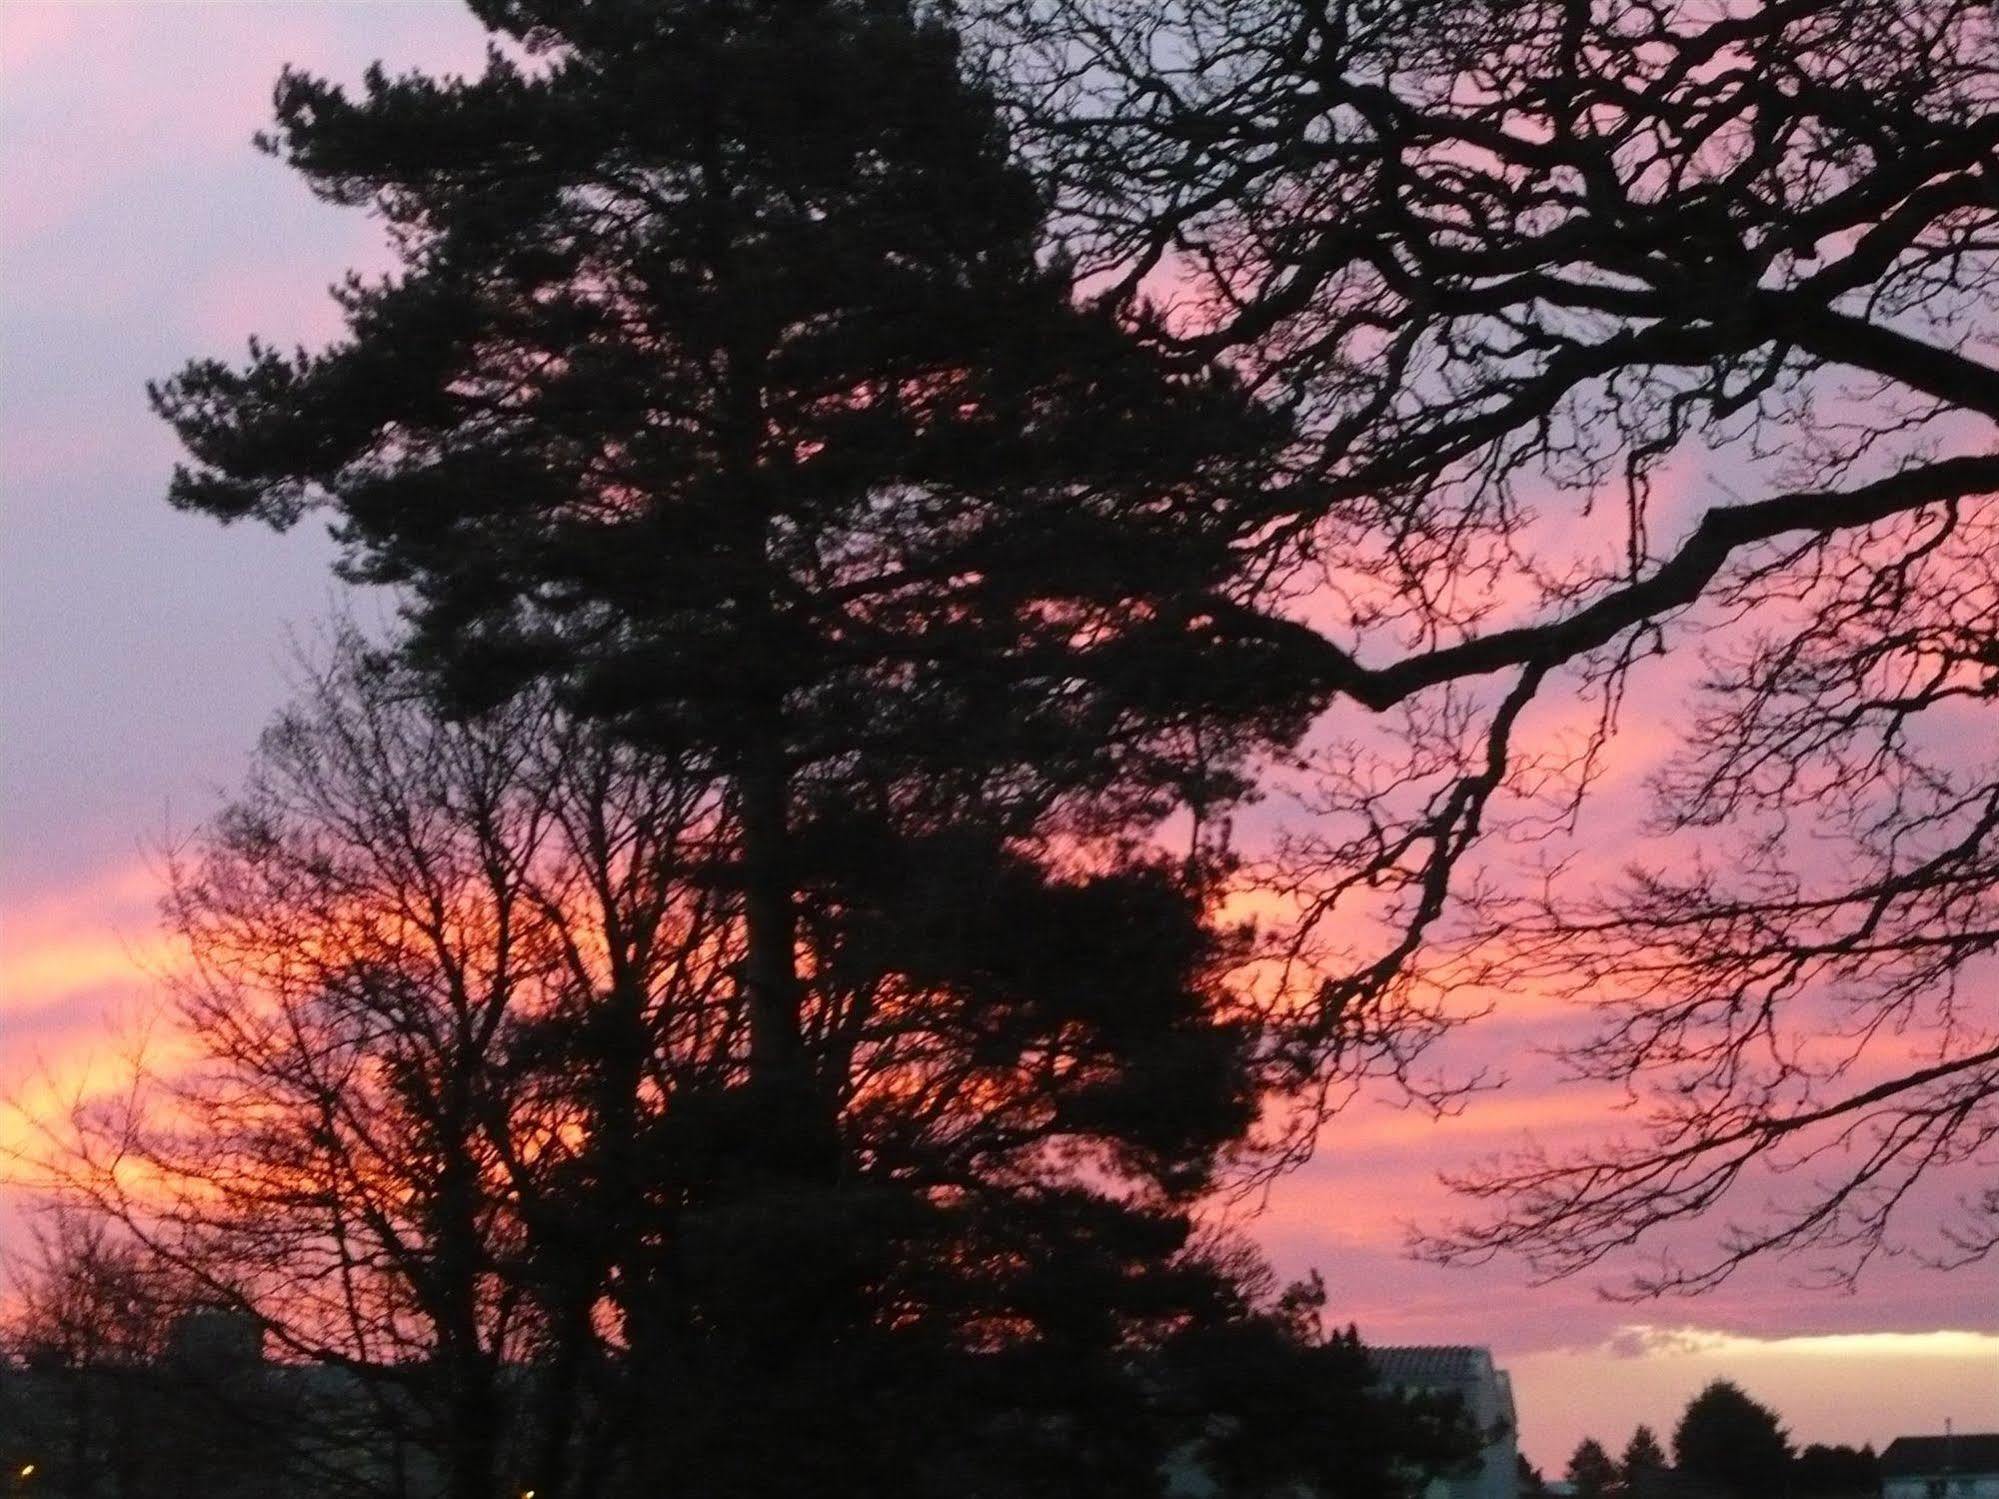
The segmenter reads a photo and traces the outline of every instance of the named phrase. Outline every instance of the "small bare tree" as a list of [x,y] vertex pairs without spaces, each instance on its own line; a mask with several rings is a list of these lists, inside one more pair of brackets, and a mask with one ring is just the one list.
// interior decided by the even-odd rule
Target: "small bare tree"
[[478,721],[444,722],[351,636],[312,680],[304,704],[268,732],[249,791],[172,869],[167,915],[190,960],[171,982],[164,1048],[128,1091],[78,1111],[73,1134],[50,1162],[62,1187],[117,1223],[206,1298],[256,1319],[281,1357],[330,1369],[320,1404],[357,1424],[370,1450],[330,1460],[349,1477],[397,1491],[412,1478],[401,1454],[420,1450],[454,1495],[489,1497],[508,1473],[561,1477],[605,1342],[598,1309],[628,1231],[636,1114],[700,1065],[725,1066],[739,1015],[717,981],[734,954],[690,866],[701,858],[702,798],[663,766],[578,731],[544,702],[526,700]]
[[211,1335],[255,1330],[237,1325],[216,1326],[213,1304],[193,1278],[153,1256],[105,1217],[56,1202],[32,1222],[27,1247],[11,1264],[6,1320],[0,1327],[0,1360],[8,1369],[0,1402],[6,1474],[26,1492],[54,1492],[76,1499],[137,1499],[166,1491],[250,1497],[287,1472],[280,1454],[289,1414],[279,1392],[260,1386],[253,1375],[254,1341]]
[[9,1313],[0,1346],[19,1377],[9,1380],[7,1461],[12,1473],[28,1468],[82,1497],[129,1492],[129,1481],[145,1477],[143,1455],[134,1448],[143,1396],[136,1383],[139,1372],[166,1352],[171,1313],[129,1246],[116,1243],[104,1223],[58,1209],[34,1223],[27,1252],[12,1266]]

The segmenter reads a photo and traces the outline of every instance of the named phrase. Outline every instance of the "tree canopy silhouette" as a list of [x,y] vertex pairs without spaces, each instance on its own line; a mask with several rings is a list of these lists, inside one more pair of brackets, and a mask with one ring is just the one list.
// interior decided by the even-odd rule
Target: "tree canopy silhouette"
[[1622,1481],[1627,1490],[1637,1492],[1643,1475],[1661,1473],[1669,1467],[1668,1458],[1651,1427],[1641,1424],[1634,1431],[1618,1460]]
[[1791,1447],[1775,1413],[1752,1399],[1731,1382],[1717,1379],[1690,1401],[1675,1429],[1673,1443],[1676,1468],[1682,1474],[1705,1481],[1738,1499],[1785,1492],[1791,1464]]
[[[952,930],[1022,997],[926,986],[908,974],[809,1000],[815,1075],[827,1080],[844,1166],[829,1180],[770,1179],[740,1084],[750,1066],[741,894],[715,868],[734,858],[724,801],[706,779],[566,713],[540,688],[470,719],[439,719],[412,675],[349,636],[267,740],[239,803],[177,858],[169,916],[191,959],[155,1032],[166,1056],[118,1092],[82,1107],[47,1162],[58,1187],[143,1253],[129,1279],[247,1315],[282,1357],[332,1371],[292,1428],[333,1492],[385,1493],[418,1456],[448,1495],[548,1494],[737,1493],[778,1482],[871,1493],[1156,1493],[1170,1462],[1196,1463],[1233,1493],[1259,1494],[1314,1474],[1377,1495],[1468,1452],[1474,1438],[1453,1409],[1380,1391],[1357,1338],[1320,1328],[1321,1290],[1280,1291],[1248,1248],[1194,1232],[1186,1194],[1167,1184],[1213,1147],[1163,1146],[1190,1123],[1125,1113],[1128,1038],[1157,1034],[1143,1013],[1089,1027],[1056,1000],[1060,975],[1105,1003],[1129,994],[1088,964],[1198,987],[1228,942],[1185,949],[1187,894],[1156,886],[1156,922],[1132,925],[1130,891],[1072,882],[1057,899],[995,889]],[[1032,953],[1019,950],[1023,910],[1039,917]],[[827,953],[808,935],[800,950],[817,971]]]
[[279,83],[279,129],[266,141],[327,197],[381,214],[404,258],[399,275],[341,289],[350,336],[324,353],[288,356],[257,345],[244,368],[199,360],[154,393],[196,461],[173,480],[175,504],[285,525],[330,506],[352,576],[402,586],[418,658],[465,704],[489,703],[534,677],[561,680],[573,703],[640,741],[696,757],[731,797],[758,1081],[801,1133],[787,1148],[811,1153],[796,954],[799,891],[876,861],[869,838],[932,834],[979,811],[999,838],[1042,829],[1059,806],[1079,841],[1227,798],[1242,749],[1291,731],[1305,695],[1270,679],[1281,655],[1235,624],[1236,544],[1263,516],[1260,460],[1282,431],[1216,372],[1175,373],[1107,315],[1073,307],[1065,273],[1040,263],[1041,208],[1032,181],[1009,158],[989,100],[961,80],[953,33],[895,4],[482,5],[479,10],[529,61],[498,52],[477,80],[370,76],[364,97],[295,73]]
[[[181,909],[199,943],[241,888],[264,935],[284,932],[297,900],[344,939],[246,949],[213,966],[230,986],[345,947],[358,907],[323,888],[317,840],[446,838],[472,907],[471,954],[370,965],[361,1004],[406,1008],[420,1063],[402,1077],[348,1017],[349,987],[312,974],[297,999],[365,1053],[363,1110],[418,1111],[407,1128],[306,1134],[306,1156],[337,1174],[386,1146],[394,1211],[340,1220],[345,1234],[421,1225],[369,1316],[417,1315],[425,1369],[445,1380],[458,1493],[482,1493],[503,1470],[547,1495],[603,1484],[604,1433],[638,1433],[615,1482],[728,1494],[780,1485],[886,1493],[1153,1492],[1164,1456],[1225,1427],[1216,1457],[1274,1484],[1298,1451],[1198,1355],[1221,1335],[1380,1417],[1353,1472],[1399,1486],[1445,1438],[1444,1417],[1399,1424],[1366,1393],[1366,1360],[1269,1307],[1254,1270],[1195,1241],[1191,1208],[1252,1124],[1273,1050],[1264,1013],[1229,980],[1246,935],[1213,920],[1232,806],[1254,755],[1296,737],[1317,689],[1253,606],[1247,544],[1266,528],[1285,423],[1219,368],[1188,369],[1137,335],[1148,315],[1081,306],[1043,234],[1043,204],[942,21],[890,0],[487,2],[496,49],[477,78],[369,75],[360,94],[288,71],[267,145],[329,199],[378,214],[401,258],[394,275],[339,288],[348,333],[328,350],[193,363],[153,392],[190,453],[171,498],[226,519],[331,516],[349,577],[397,587],[409,627],[400,661],[461,726],[367,686],[278,750],[278,779],[321,795],[322,744],[339,747],[338,805],[273,835],[233,823]],[[580,1392],[538,1423],[502,1419],[510,1336],[534,1352],[538,1393]],[[565,896],[527,896],[523,838],[559,843]],[[428,909],[428,855],[367,893]],[[670,796],[665,822],[630,820],[625,776]],[[441,1174],[411,1195],[402,1151],[416,1147]],[[374,793],[409,783],[421,808],[392,811]],[[580,834],[536,808],[579,799]],[[344,1215],[355,1181],[312,1200]],[[466,1063],[465,1086],[436,1086],[449,1058]]]
[[1623,1481],[1617,1465],[1602,1445],[1593,1438],[1585,1438],[1578,1444],[1567,1465],[1564,1476],[1579,1499],[1614,1499],[1621,1491]]
[[1794,1461],[1790,1481],[1791,1492],[1803,1499],[1848,1499],[1878,1493],[1881,1487],[1880,1464],[1871,1444],[1858,1449],[1845,1445],[1815,1444],[1803,1448]]
[[[198,1279],[159,1261],[111,1219],[74,1201],[52,1203],[31,1223],[27,1248],[8,1257],[8,1299],[0,1323],[0,1451],[12,1491],[136,1499],[140,1494],[195,1491],[221,1499],[252,1499],[299,1475],[287,1465],[287,1435],[302,1424],[302,1412],[280,1392],[247,1380],[243,1344],[200,1343],[213,1328],[214,1305]],[[229,1441],[214,1441],[219,1424],[226,1423]]]

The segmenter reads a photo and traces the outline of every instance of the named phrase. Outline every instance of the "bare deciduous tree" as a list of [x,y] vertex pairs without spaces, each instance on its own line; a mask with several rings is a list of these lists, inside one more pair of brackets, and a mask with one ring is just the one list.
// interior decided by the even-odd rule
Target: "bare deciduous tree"
[[[1384,720],[1330,715],[1310,826],[1285,860],[1318,984],[1300,1070],[1388,1069],[1414,1084],[1423,1044],[1458,1021],[1451,986],[1545,984],[1601,1005],[1602,1030],[1567,1054],[1583,1079],[1622,1085],[1643,1108],[1633,1131],[1599,1150],[1497,1163],[1462,1183],[1496,1211],[1431,1245],[1446,1256],[1521,1251],[1548,1272],[1571,1272],[1741,1197],[1730,1189],[1785,1166],[1794,1186],[1709,1253],[1639,1278],[1638,1290],[1701,1289],[1761,1252],[1802,1250],[1845,1277],[1892,1241],[1898,1208],[1953,1181],[1971,1192],[1928,1252],[1963,1259],[1992,1250],[1999,1035],[1989,997],[1999,856],[1999,783],[1989,710],[1999,684],[1999,579],[1994,576],[1999,53],[1990,7],[1953,0],[1476,4],[1051,0],[992,23],[1089,267],[1114,296],[1143,286],[1178,299],[1177,340],[1191,357],[1225,356],[1302,424],[1291,480],[1296,517],[1270,543],[1330,692]],[[1681,747],[1658,758],[1652,822],[1634,831],[1584,799],[1633,724]],[[1585,841],[1642,834],[1621,879]]]
[[[189,958],[171,983],[161,1052],[130,1091],[86,1107],[51,1165],[64,1187],[137,1234],[149,1253],[266,1327],[279,1353],[346,1372],[378,1436],[407,1431],[461,1495],[490,1495],[502,1470],[561,1479],[604,1345],[599,1306],[638,1215],[628,1211],[638,1114],[701,1068],[726,1068],[740,1017],[720,980],[734,956],[725,920],[689,869],[704,857],[705,799],[664,767],[578,730],[544,702],[527,700],[474,722],[444,723],[354,638],[346,638],[297,711],[268,732],[249,791],[172,870],[167,915]],[[392,1488],[394,1464],[377,1454],[370,1467]],[[509,1366],[536,1366],[530,1392]]]
[[440,718],[411,675],[348,637],[265,742],[246,795],[174,863],[168,917],[187,947],[152,1064],[129,1089],[82,1106],[44,1160],[57,1187],[114,1225],[193,1297],[253,1318],[281,1362],[321,1369],[305,1456],[328,1483],[372,1493],[605,1495],[738,1492],[762,1482],[861,1482],[882,1493],[1155,1486],[1166,1458],[1226,1417],[1227,1459],[1279,1477],[1331,1461],[1397,1474],[1462,1445],[1449,1412],[1390,1403],[1355,1428],[1293,1438],[1247,1397],[1252,1377],[1348,1420],[1378,1400],[1357,1340],[1308,1335],[1251,1256],[1196,1235],[1193,1207],[1253,1104],[1258,1020],[1222,988],[1245,937],[1203,921],[1209,889],[1166,862],[1050,873],[1045,850],[1019,853],[964,801],[922,841],[896,841],[800,899],[801,1034],[840,1131],[840,1172],[820,1185],[770,1177],[760,1144],[732,805],[711,778],[621,742],[532,692],[474,720]]
[[[248,1380],[241,1326],[218,1322],[196,1279],[162,1262],[106,1218],[57,1202],[32,1221],[26,1249],[12,1259],[4,1323],[0,1323],[0,1452],[10,1484],[22,1492],[55,1492],[77,1499],[136,1499],[163,1492],[199,1492],[222,1499],[249,1499],[285,1475],[277,1454],[293,1413],[275,1393]],[[218,1422],[227,1422],[228,1441],[214,1440]]]

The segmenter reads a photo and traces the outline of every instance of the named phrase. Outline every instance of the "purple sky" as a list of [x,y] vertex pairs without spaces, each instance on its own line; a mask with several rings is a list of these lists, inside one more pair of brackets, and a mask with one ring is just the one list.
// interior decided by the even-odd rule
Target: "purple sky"
[[[336,599],[323,536],[285,536],[174,514],[160,498],[174,445],[146,408],[142,384],[196,354],[235,354],[252,331],[279,342],[322,340],[335,326],[323,290],[345,267],[381,263],[368,221],[320,204],[248,140],[266,118],[271,82],[286,61],[349,80],[377,56],[397,67],[475,67],[483,42],[471,20],[450,3],[6,4],[0,10],[0,505],[0,764],[0,1085],[31,1091],[37,1069],[66,1078],[107,1047],[107,1015],[144,992],[157,886],[145,850],[212,812],[283,693],[288,631],[311,632]],[[1315,1264],[1328,1275],[1337,1312],[1375,1340],[1489,1343],[1516,1375],[1527,1452],[1555,1470],[1584,1430],[1619,1446],[1637,1421],[1665,1428],[1704,1380],[1726,1373],[1784,1412],[1800,1440],[1883,1442],[1902,1431],[1999,1429],[1999,1290],[1990,1269],[1946,1277],[1890,1262],[1850,1297],[1800,1291],[1777,1269],[1756,1272],[1699,1301],[1635,1307],[1603,1303],[1583,1284],[1531,1289],[1515,1265],[1447,1272],[1401,1259],[1399,1219],[1434,1219],[1447,1206],[1433,1173],[1514,1140],[1530,1124],[1546,1137],[1602,1127],[1601,1105],[1536,1084],[1531,1062],[1517,1087],[1444,1124],[1366,1104],[1330,1132],[1316,1162],[1282,1185],[1253,1229],[1287,1272]],[[1518,1013],[1468,1042],[1480,1058],[1516,1059],[1562,1017]]]

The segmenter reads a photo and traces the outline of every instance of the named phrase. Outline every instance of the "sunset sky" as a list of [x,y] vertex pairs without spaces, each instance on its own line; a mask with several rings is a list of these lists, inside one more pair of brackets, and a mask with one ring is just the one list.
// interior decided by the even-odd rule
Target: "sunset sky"
[[[146,408],[143,385],[195,354],[235,355],[253,331],[278,344],[321,342],[336,326],[324,289],[345,268],[383,263],[370,222],[316,202],[285,168],[251,149],[279,66],[290,61],[348,80],[378,56],[394,67],[477,67],[483,35],[449,2],[37,5],[6,0],[0,9],[0,490],[0,734],[4,735],[4,804],[0,804],[0,1083],[17,1095],[106,1057],[115,1013],[143,1000],[147,970],[172,960],[155,931],[158,850],[215,810],[284,692],[288,637],[311,634],[338,600],[323,535],[282,536],[173,513],[161,499],[174,443]],[[1559,1090],[1532,1051],[1574,1019],[1532,1006],[1503,1011],[1464,1042],[1463,1059],[1506,1067],[1514,1083],[1448,1122],[1365,1102],[1328,1132],[1316,1161],[1282,1184],[1251,1227],[1285,1271],[1323,1270],[1338,1314],[1375,1341],[1488,1343],[1515,1377],[1528,1456],[1555,1471],[1584,1432],[1618,1448],[1638,1421],[1668,1431],[1682,1403],[1708,1378],[1726,1374],[1784,1414],[1796,1440],[1882,1444],[1902,1432],[1999,1430],[1999,1286],[1992,1266],[1949,1277],[1891,1260],[1847,1297],[1793,1286],[1794,1267],[1760,1268],[1701,1300],[1635,1306],[1607,1303],[1584,1283],[1532,1288],[1517,1264],[1450,1271],[1408,1262],[1399,1251],[1405,1220],[1433,1223],[1451,1207],[1434,1174],[1535,1132],[1551,1143],[1607,1127],[1602,1100]],[[21,1126],[0,1116],[0,1142]]]

